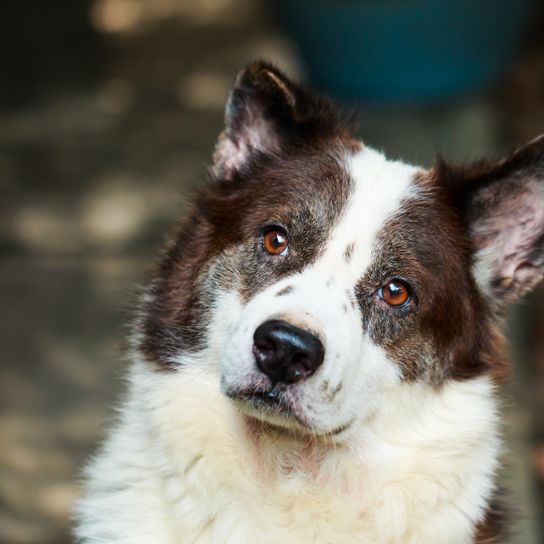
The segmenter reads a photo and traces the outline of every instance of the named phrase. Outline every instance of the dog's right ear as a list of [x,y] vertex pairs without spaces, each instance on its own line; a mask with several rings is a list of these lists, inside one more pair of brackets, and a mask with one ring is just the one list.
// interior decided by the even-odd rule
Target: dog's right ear
[[467,167],[455,167],[440,161],[436,168],[439,177],[447,187],[467,228],[474,253],[473,271],[477,281],[496,309],[501,311],[535,287],[544,277],[544,135],[516,150],[504,159],[497,162],[482,161]]
[[239,73],[227,101],[225,117],[225,127],[215,148],[213,172],[219,180],[231,180],[238,174],[257,156],[278,154],[287,145],[303,137],[307,141],[334,135],[346,136],[350,133],[346,124],[342,122],[334,107],[327,101],[303,90],[272,65],[265,62],[256,62],[249,65]]

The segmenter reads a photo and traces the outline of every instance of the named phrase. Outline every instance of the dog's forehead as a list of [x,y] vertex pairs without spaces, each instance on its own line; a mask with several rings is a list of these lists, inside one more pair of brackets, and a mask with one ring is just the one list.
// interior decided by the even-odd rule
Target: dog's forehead
[[408,200],[417,198],[418,192],[417,177],[422,169],[397,161],[387,160],[385,156],[369,147],[364,147],[356,153],[346,157],[344,166],[351,180],[352,186],[349,196],[337,223],[332,230],[324,253],[319,262],[320,266],[329,263],[338,270],[337,264],[340,255],[347,266],[341,267],[358,275],[369,266],[372,259],[372,251],[379,234],[387,223]]

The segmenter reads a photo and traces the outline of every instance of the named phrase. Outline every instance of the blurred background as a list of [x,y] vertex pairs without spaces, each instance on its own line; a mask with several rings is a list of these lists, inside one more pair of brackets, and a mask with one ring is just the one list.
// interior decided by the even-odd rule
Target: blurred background
[[[271,59],[288,73],[361,110],[361,137],[372,146],[385,149],[390,156],[429,166],[438,150],[451,159],[465,161],[489,154],[496,156],[544,131],[544,9],[532,0],[280,0],[267,2],[251,0],[3,0],[0,18],[0,540],[2,544],[60,544],[69,542],[69,508],[78,494],[77,473],[100,439],[122,386],[124,336],[134,294],[167,231],[184,209],[190,191],[204,183],[214,142],[222,126],[224,100],[235,74],[246,62],[258,58]],[[512,312],[510,334],[515,364],[512,386],[504,390],[506,459],[503,481],[513,491],[511,502],[518,512],[513,543],[544,543],[544,291],[543,287]]]

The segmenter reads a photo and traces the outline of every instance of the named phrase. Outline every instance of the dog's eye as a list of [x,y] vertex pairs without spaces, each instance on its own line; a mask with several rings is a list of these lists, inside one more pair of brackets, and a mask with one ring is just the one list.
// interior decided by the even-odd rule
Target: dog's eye
[[265,251],[269,254],[274,256],[287,254],[288,248],[288,239],[286,234],[282,231],[276,228],[271,228],[270,230],[266,230],[263,235],[262,240],[262,244]]
[[405,283],[400,280],[393,280],[379,289],[378,292],[379,297],[392,307],[401,307],[407,305],[411,298],[410,287]]

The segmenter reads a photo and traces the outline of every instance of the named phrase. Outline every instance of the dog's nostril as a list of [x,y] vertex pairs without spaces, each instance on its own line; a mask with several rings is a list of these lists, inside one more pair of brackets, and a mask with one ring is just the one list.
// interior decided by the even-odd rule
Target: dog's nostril
[[312,375],[322,363],[324,358],[324,348],[322,343],[315,335],[281,320],[271,320],[265,322],[258,327],[254,334],[254,340],[253,351],[256,362],[261,371],[270,377],[273,382],[294,383],[302,380]]
[[285,369],[285,372],[287,379],[286,381],[290,382],[294,382],[299,381],[305,377],[311,374],[312,372],[308,370],[308,367],[301,363],[294,362],[292,365]]

